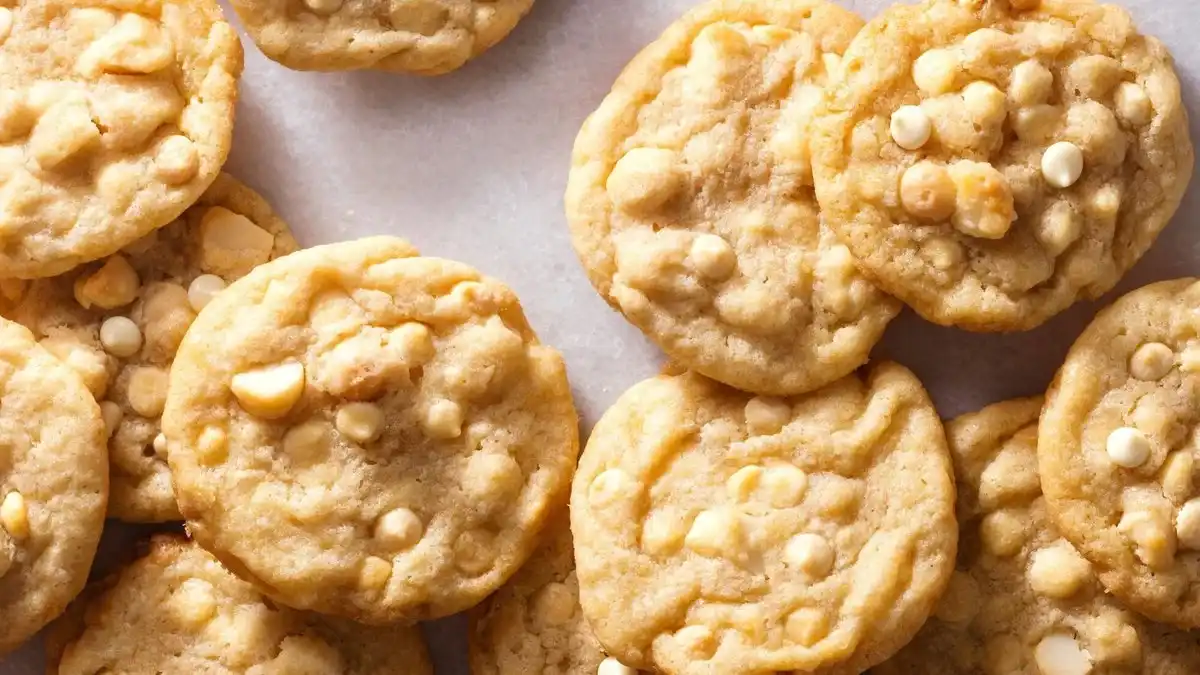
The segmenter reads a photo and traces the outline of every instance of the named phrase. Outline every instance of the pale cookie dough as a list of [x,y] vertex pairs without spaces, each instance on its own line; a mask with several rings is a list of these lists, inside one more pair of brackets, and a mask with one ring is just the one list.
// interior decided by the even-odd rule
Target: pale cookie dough
[[840,55],[863,22],[855,14],[822,0],[713,0],[689,12],[631,62],[599,109],[587,120],[575,144],[566,202],[573,243],[592,283],[609,302],[681,364],[727,384],[750,391],[780,395],[803,393],[843,377],[862,364],[901,306],[862,278],[848,252],[820,222],[808,156],[808,122]]
[[99,409],[78,374],[36,344],[32,335],[20,325],[0,319],[0,655],[17,647],[63,611],[84,586],[103,530],[108,487],[108,462],[104,447],[104,430]]
[[418,628],[410,626],[369,627],[334,618],[287,609],[270,603],[250,584],[240,580],[203,549],[175,535],[155,537],[147,555],[92,589],[64,618],[54,623],[47,641],[48,675],[90,675],[109,672],[130,675],[188,674],[235,675],[432,675],[434,671]]
[[469,659],[472,675],[634,675],[638,672],[607,656],[583,616],[580,603],[568,514],[565,509],[547,525],[544,542],[519,571],[504,587],[470,612]]
[[370,68],[394,72],[437,75],[455,70],[503,40],[532,7],[535,0],[230,0],[258,47],[270,58],[290,68],[322,71]]
[[1155,283],[1128,294],[1098,316],[1075,342],[1048,395],[1039,435],[1039,465],[1048,506],[1060,531],[1092,562],[1104,587],[1131,607],[1153,619],[1187,628],[1200,627],[1200,495],[1195,472],[1200,458],[1200,284],[1195,278]]
[[163,421],[176,496],[194,538],[239,574],[282,603],[374,623],[437,617],[472,607],[506,581],[533,551],[548,513],[565,500],[578,451],[578,423],[560,353],[538,342],[512,290],[460,263],[422,256],[400,239],[381,237],[309,249],[262,266],[223,292],[199,315],[182,343],[175,363]]
[[172,224],[132,244],[121,253],[55,278],[9,284],[15,290],[8,302],[0,296],[0,314],[30,328],[50,352],[79,371],[106,415],[112,475],[109,516],[132,522],[157,522],[181,519],[173,496],[159,421],[166,397],[168,373],[180,341],[199,311],[222,287],[263,263],[298,249],[288,228],[260,195],[224,173],[197,203]]
[[0,0],[0,276],[26,278],[51,276],[108,255],[176,218],[213,183],[230,150],[238,79],[242,69],[242,46],[214,0],[20,0]]
[[1080,299],[1094,299],[1109,289],[1143,255],[1177,209],[1193,171],[1194,152],[1171,56],[1159,41],[1138,34],[1124,8],[1074,0],[926,0],[917,5],[896,5],[868,24],[847,51],[842,69],[814,126],[813,154],[817,193],[827,223],[849,247],[862,269],[882,287],[931,321],[979,331],[1010,331],[1034,328]]
[[872,670],[877,675],[1190,675],[1200,672],[1200,641],[1184,632],[1147,621],[1122,606],[1101,588],[1088,562],[1058,533],[1047,514],[1037,472],[1037,423],[1043,400],[1030,398],[996,404],[948,423],[947,433],[955,465],[958,493],[958,515],[961,528],[958,568],[934,615],[911,643],[892,659]]
[[901,366],[884,362],[862,378],[853,375],[808,395],[789,399],[752,397],[690,373],[660,376],[633,387],[603,416],[593,431],[573,485],[571,515],[582,608],[601,643],[625,664],[667,674],[733,675],[799,671],[823,675],[855,675],[893,654],[920,629],[951,576],[957,544],[952,470],[941,423],[924,389],[912,374]]

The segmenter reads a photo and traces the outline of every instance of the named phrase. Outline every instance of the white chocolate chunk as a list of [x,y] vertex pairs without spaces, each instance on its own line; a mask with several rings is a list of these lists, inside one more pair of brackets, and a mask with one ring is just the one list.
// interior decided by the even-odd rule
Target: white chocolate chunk
[[1130,361],[1130,373],[1137,379],[1147,381],[1156,381],[1167,375],[1175,365],[1175,355],[1173,350],[1165,344],[1153,342],[1141,345],[1133,354]]
[[107,436],[111,438],[115,433],[119,427],[124,417],[124,413],[121,407],[113,401],[102,401],[100,406],[103,422],[104,422]]
[[948,49],[934,49],[926,52],[916,59],[913,65],[912,75],[915,83],[926,95],[935,96],[946,93],[952,89],[954,85],[955,76],[959,66],[958,61]]
[[167,456],[168,448],[168,441],[163,433],[158,433],[153,441],[152,446],[156,454],[160,457],[164,458]]
[[14,539],[21,540],[26,539],[30,533],[30,528],[26,501],[21,493],[15,490],[8,493],[0,504],[0,524]]
[[126,259],[120,255],[114,255],[108,259],[102,267],[94,273],[86,277],[81,277],[74,286],[74,295],[77,302],[85,309],[95,307],[106,310],[112,310],[131,303],[136,299],[140,288],[140,281],[137,273]]
[[80,55],[76,68],[83,75],[94,76],[104,72],[124,74],[148,74],[162,70],[174,62],[175,54],[174,47],[161,24],[134,13],[125,13],[114,27],[93,43]]
[[689,260],[693,268],[702,276],[714,280],[722,280],[728,278],[735,269],[737,261],[736,255],[731,245],[724,238],[711,234],[701,234],[692,243],[689,254]]
[[1058,599],[1067,599],[1074,595],[1092,578],[1090,566],[1075,549],[1065,542],[1059,542],[1054,545],[1040,549],[1033,554],[1029,569],[1029,582],[1034,591],[1043,596]]
[[1014,68],[1009,88],[1009,97],[1017,104],[1025,107],[1044,103],[1049,99],[1053,85],[1053,76],[1050,70],[1035,60],[1021,62]]
[[784,555],[786,561],[789,565],[802,571],[811,578],[818,579],[823,578],[829,574],[833,567],[835,556],[833,549],[825,538],[818,535],[807,533],[802,533],[791,538],[786,545]]
[[172,135],[162,140],[155,152],[154,164],[157,175],[166,185],[180,185],[189,181],[196,176],[200,167],[200,159],[195,143],[190,139],[181,135]]
[[444,440],[456,438],[461,435],[464,421],[463,411],[457,403],[444,399],[437,399],[431,403],[426,413],[424,426],[427,433],[434,438]]
[[901,201],[906,211],[919,218],[934,221],[944,220],[954,213],[956,206],[957,190],[948,170],[943,166],[927,161],[922,161],[908,168],[900,179]]
[[1200,550],[1200,499],[1192,499],[1184,504],[1176,516],[1176,530],[1179,546],[1184,549],[1193,550]]
[[1078,641],[1071,635],[1059,633],[1055,633],[1046,636],[1039,642],[1034,651],[1034,658],[1041,675],[1088,675],[1092,670],[1092,662],[1091,655],[1079,645]]
[[336,426],[339,432],[357,443],[367,443],[375,440],[381,432],[384,424],[384,416],[382,411],[377,405],[370,403],[351,403],[341,407],[338,411],[335,418]]
[[153,419],[161,416],[165,406],[168,383],[168,374],[166,370],[156,367],[149,366],[133,368],[129,378],[126,395],[131,408],[140,416]]
[[748,429],[754,434],[774,434],[781,430],[791,418],[792,411],[790,405],[785,401],[781,399],[765,397],[754,397],[747,402],[744,412]]
[[890,132],[893,139],[901,148],[908,150],[916,150],[924,146],[928,141],[932,132],[932,124],[927,114],[919,106],[907,105],[899,108],[892,115],[890,123]]
[[685,176],[673,151],[655,148],[634,148],[618,160],[607,180],[606,188],[613,201],[622,211],[638,215],[645,215],[656,211],[680,194],[685,186]]
[[740,523],[735,515],[724,509],[703,511],[697,515],[683,542],[688,548],[704,556],[731,558],[740,553],[741,535]]
[[255,267],[268,261],[274,246],[274,236],[245,217],[222,207],[212,207],[205,212],[200,222],[200,266],[215,273],[232,277],[242,276]]
[[1130,427],[1120,427],[1109,434],[1106,443],[1106,451],[1112,461],[1119,466],[1126,468],[1137,468],[1146,462],[1150,457],[1152,448],[1148,439],[1140,430]]
[[797,467],[790,465],[771,466],[766,470],[761,480],[761,490],[772,507],[777,508],[788,508],[796,506],[802,501],[808,486],[808,476],[804,471]]
[[1115,107],[1118,117],[1128,125],[1136,127],[1144,126],[1152,120],[1153,114],[1153,106],[1144,89],[1136,84],[1128,82],[1124,82],[1117,86],[1115,97]]
[[1043,155],[1041,163],[1041,170],[1047,182],[1055,188],[1064,189],[1072,186],[1078,181],[1082,174],[1084,166],[1084,159],[1083,154],[1079,147],[1069,142],[1057,142],[1049,147]]
[[611,657],[607,657],[600,664],[597,671],[597,675],[637,675],[637,671],[625,665],[616,659]]
[[304,366],[297,362],[286,362],[233,375],[230,388],[244,410],[255,416],[270,420],[278,419],[287,415],[301,398],[304,392],[306,383]]
[[115,316],[105,320],[101,325],[99,335],[101,344],[107,352],[119,358],[128,358],[134,356],[141,348],[143,341],[142,334],[136,323],[127,317],[121,316]]
[[390,549],[398,551],[405,550],[416,544],[422,536],[424,531],[424,525],[416,514],[409,509],[401,507],[390,511],[380,518],[376,525],[374,534],[375,538]]
[[189,304],[197,313],[204,309],[214,297],[226,288],[227,284],[221,277],[210,274],[205,274],[194,279],[189,286],[187,292]]
[[1178,543],[1175,530],[1167,520],[1155,511],[1127,511],[1122,517],[1118,525],[1118,530],[1134,544],[1134,552],[1143,563],[1154,570],[1167,570],[1173,565]]

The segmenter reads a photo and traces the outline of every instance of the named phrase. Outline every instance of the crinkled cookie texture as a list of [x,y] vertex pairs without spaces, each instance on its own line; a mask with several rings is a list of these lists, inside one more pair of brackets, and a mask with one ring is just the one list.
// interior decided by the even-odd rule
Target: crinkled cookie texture
[[91,591],[63,618],[53,624],[47,644],[49,675],[90,675],[109,672],[133,675],[154,675],[171,673],[205,675],[432,675],[433,669],[418,628],[409,626],[369,627],[338,619],[282,608],[267,601],[253,586],[237,578],[206,551],[180,537],[162,536],[153,539],[149,553]]
[[900,654],[873,670],[877,675],[1081,675],[1185,675],[1200,672],[1200,643],[1185,632],[1149,622],[1124,608],[1101,588],[1088,562],[1058,533],[1047,514],[1037,472],[1037,424],[1042,405],[1041,397],[1003,402],[958,418],[946,426],[955,465],[961,530],[957,570],[932,619]]
[[573,243],[594,287],[679,363],[727,384],[753,392],[786,395],[807,392],[844,376],[863,364],[901,305],[861,278],[847,249],[822,226],[813,190],[807,138],[808,124],[832,70],[862,22],[855,14],[822,0],[716,0],[689,12],[631,62],[599,109],[588,118],[576,142],[566,200]]
[[260,264],[298,249],[289,229],[259,194],[224,173],[194,206],[173,223],[128,246],[123,252],[55,278],[23,282],[7,281],[11,297],[0,296],[0,314],[29,327],[50,352],[79,371],[102,410],[108,427],[111,468],[110,516],[132,522],[158,522],[181,519],[173,494],[159,420],[165,404],[169,370],[180,342],[199,311],[229,282],[241,277]]
[[532,7],[535,0],[230,0],[258,47],[270,58],[290,68],[321,71],[369,68],[395,72],[437,75],[455,70],[504,39]]
[[1124,8],[1070,0],[927,0],[917,5],[896,5],[868,24],[847,51],[840,77],[828,89],[827,107],[818,115],[813,142],[817,194],[827,223],[848,246],[870,278],[931,321],[985,332],[1031,329],[1080,299],[1094,299],[1109,289],[1145,253],[1176,210],[1193,172],[1194,152],[1171,56],[1159,41],[1139,34]]
[[373,623],[438,617],[474,606],[506,581],[532,552],[549,512],[565,500],[578,451],[578,423],[560,353],[537,342],[511,289],[458,262],[422,257],[402,240],[380,237],[305,250],[266,264],[230,286],[202,311],[183,340],[174,365],[163,423],[176,495],[194,537],[237,573],[282,603]]
[[17,647],[62,612],[84,586],[102,533],[108,490],[108,462],[104,447],[104,430],[99,409],[78,374],[36,344],[32,335],[20,325],[0,319],[0,607],[4,608],[0,622],[0,655]]
[[1200,456],[1200,282],[1193,278],[1153,284],[1128,294],[1098,316],[1074,344],[1048,396],[1039,434],[1039,463],[1044,491],[1058,528],[1091,561],[1106,588],[1132,608],[1152,618],[1187,628],[1200,627],[1200,497],[1195,478]]
[[785,400],[745,395],[694,374],[664,375],[633,387],[605,414],[593,431],[573,485],[571,516],[582,607],[602,645],[626,664],[668,674],[724,674],[804,671],[824,675],[858,673],[890,656],[917,633],[952,575],[957,542],[952,471],[941,422],[919,381],[903,367],[885,362],[862,379],[853,375],[805,396]]
[[96,0],[84,3],[65,0],[5,0],[0,3],[0,269],[5,277],[33,278],[57,275],[85,262],[104,257],[175,219],[214,182],[230,150],[238,80],[243,66],[240,42],[214,0]]

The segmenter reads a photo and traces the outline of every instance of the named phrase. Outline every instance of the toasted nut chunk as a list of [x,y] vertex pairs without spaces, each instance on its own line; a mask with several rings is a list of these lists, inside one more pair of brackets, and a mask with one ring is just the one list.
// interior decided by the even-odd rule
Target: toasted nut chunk
[[1156,381],[1167,375],[1175,365],[1175,355],[1173,350],[1165,344],[1153,342],[1141,345],[1133,354],[1130,361],[1130,372],[1135,378],[1146,381]]
[[1016,217],[1013,195],[1005,177],[990,164],[970,161],[958,161],[948,169],[956,189],[956,208],[952,221],[956,229],[967,235],[987,239],[1000,239],[1006,235]]
[[176,353],[187,331],[197,316],[191,307],[186,290],[178,284],[167,282],[157,282],[148,285],[143,292],[143,302],[141,306],[140,321],[144,331],[146,352],[149,358],[159,363],[169,363]]
[[907,169],[901,179],[900,190],[902,203],[906,211],[919,218],[934,221],[943,220],[950,217],[954,212],[957,198],[955,184],[946,168],[929,161],[922,161]]
[[370,556],[364,562],[360,574],[360,581],[361,585],[367,588],[380,589],[386,585],[392,574],[392,566],[388,561],[378,557]]
[[171,609],[175,617],[181,621],[183,625],[195,629],[202,628],[217,614],[218,605],[214,587],[207,581],[197,578],[190,578],[183,581],[170,598]]
[[375,440],[383,429],[384,417],[382,410],[376,405],[369,403],[351,403],[339,408],[336,417],[336,424],[338,431],[348,438],[358,443],[365,443]]
[[1143,464],[1149,459],[1152,449],[1149,441],[1145,435],[1137,429],[1130,427],[1121,427],[1111,432],[1106,441],[1106,451],[1113,463],[1125,468],[1137,468]]
[[141,348],[143,340],[141,332],[135,323],[127,317],[117,316],[105,320],[101,325],[99,336],[102,345],[107,352],[119,358],[128,358],[134,356]]
[[1114,58],[1100,54],[1090,54],[1077,59],[1068,66],[1066,74],[1067,86],[1088,98],[1099,100],[1105,98],[1121,80],[1123,76],[1123,69],[1120,63]]
[[200,267],[216,274],[229,277],[240,277],[269,260],[274,247],[274,236],[245,217],[222,207],[212,207],[201,217],[200,232]]
[[1092,578],[1089,564],[1077,551],[1063,540],[1049,547],[1040,549],[1033,554],[1029,570],[1029,581],[1034,591],[1044,596],[1057,599],[1067,599],[1074,595]]
[[168,383],[168,374],[165,369],[154,367],[138,367],[133,369],[128,382],[127,396],[131,408],[140,415],[147,418],[155,418],[160,417],[165,406]]
[[959,65],[957,60],[949,50],[943,49],[934,49],[926,52],[915,60],[912,73],[915,84],[927,95],[936,96],[953,90],[955,77]]
[[752,493],[757,489],[763,470],[759,465],[744,466],[736,472],[725,482],[730,498],[739,503],[747,501]]
[[1080,238],[1082,231],[1082,220],[1076,212],[1069,201],[1054,201],[1043,213],[1035,233],[1038,239],[1052,255],[1058,255],[1065,251]]
[[210,303],[214,297],[226,288],[227,284],[221,277],[210,274],[205,274],[198,277],[192,281],[187,290],[188,301],[194,311],[198,313]]
[[680,167],[675,153],[669,150],[650,148],[636,148],[631,150],[617,162],[607,180],[606,188],[613,201],[624,212],[641,215],[652,213],[672,200],[684,190],[686,177]]
[[1169,569],[1173,564],[1177,546],[1175,529],[1158,513],[1151,511],[1130,511],[1123,515],[1118,526],[1119,530],[1135,544],[1135,553],[1140,560],[1149,567],[1156,570]]
[[153,440],[152,447],[157,455],[162,458],[166,458],[168,451],[168,442],[165,435],[159,432]]
[[908,150],[916,150],[924,146],[928,141],[932,132],[932,124],[927,114],[919,106],[907,105],[899,108],[892,115],[890,123],[890,132],[893,139],[901,148]]
[[616,659],[609,657],[603,660],[599,666],[597,671],[597,675],[637,675],[637,671],[625,665]]
[[23,540],[29,536],[30,530],[26,501],[21,493],[15,490],[6,494],[0,505],[0,524],[14,539]]
[[692,243],[689,254],[689,260],[694,269],[701,275],[711,280],[722,280],[728,278],[736,268],[737,258],[732,246],[724,239],[718,236],[709,234],[704,234],[697,237]]
[[77,302],[86,309],[97,307],[101,309],[110,310],[130,304],[135,300],[140,289],[140,281],[137,273],[122,255],[114,255],[108,259],[102,267],[90,276],[80,278],[75,284],[74,293]]
[[321,420],[311,420],[289,430],[283,438],[283,445],[284,451],[289,457],[293,461],[301,464],[320,461],[327,456],[332,443],[332,429],[327,423]]
[[1070,187],[1078,181],[1082,174],[1084,166],[1084,159],[1083,154],[1079,147],[1069,142],[1058,142],[1049,147],[1043,155],[1041,166],[1042,172],[1047,182],[1054,187],[1062,189]]
[[299,401],[305,390],[305,370],[302,364],[295,362],[288,362],[237,374],[233,377],[231,383],[231,390],[243,408],[251,414],[264,419],[278,419],[286,416]]
[[1079,645],[1078,641],[1071,635],[1055,633],[1045,636],[1037,645],[1034,652],[1035,661],[1040,672],[1044,675],[1088,675],[1092,670],[1092,664],[1091,655]]

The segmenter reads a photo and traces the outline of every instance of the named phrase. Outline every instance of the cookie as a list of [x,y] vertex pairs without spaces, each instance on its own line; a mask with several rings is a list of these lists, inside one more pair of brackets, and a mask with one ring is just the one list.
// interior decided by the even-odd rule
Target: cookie
[[863,364],[901,305],[877,290],[858,273],[849,252],[822,224],[813,191],[807,139],[807,125],[841,54],[863,22],[854,14],[824,0],[715,0],[690,11],[630,63],[598,110],[587,119],[575,144],[566,202],[573,244],[595,289],[678,363],[737,388],[776,395],[800,394],[841,378]]
[[953,420],[946,428],[955,465],[961,533],[957,570],[934,615],[915,639],[891,660],[872,670],[877,675],[952,675],[972,673],[983,675],[1181,675],[1200,672],[1200,643],[1185,632],[1143,620],[1104,592],[1087,561],[1059,534],[1047,514],[1037,472],[1038,418],[1042,403],[1041,397],[1003,402]]
[[1200,283],[1194,278],[1156,283],[1130,293],[1099,314],[1073,345],[1048,395],[1039,433],[1039,468],[1050,511],[1060,531],[1090,560],[1105,587],[1129,606],[1155,620],[1190,628],[1200,627],[1200,493],[1195,482],[1195,465],[1200,464],[1200,367]]
[[418,628],[409,626],[369,627],[272,605],[251,585],[237,578],[201,548],[177,536],[158,536],[151,542],[149,553],[109,579],[52,626],[48,640],[48,675],[80,675],[109,672],[145,675],[164,673],[243,673],[247,675],[290,675],[304,673],[336,673],[340,675],[432,675],[434,671]]
[[4,277],[31,278],[51,276],[111,254],[178,217],[214,182],[230,150],[238,79],[242,69],[242,46],[214,0],[96,0],[84,3],[67,0],[23,0],[14,6],[0,7],[0,265]]
[[8,303],[0,296],[0,315],[18,321],[34,332],[48,350],[79,371],[102,408],[108,426],[111,467],[110,516],[132,522],[157,522],[181,519],[173,496],[159,421],[165,402],[168,375],[177,347],[198,312],[224,285],[271,259],[298,249],[289,229],[259,194],[224,173],[197,203],[172,224],[132,244],[121,253],[58,277],[24,283],[8,282],[12,291]]
[[512,290],[460,263],[422,256],[400,239],[380,237],[309,249],[266,264],[235,283],[202,311],[183,340],[174,365],[163,424],[176,495],[192,535],[230,568],[284,604],[374,623],[434,618],[474,606],[509,578],[532,552],[548,514],[566,500],[578,450],[578,423],[560,353],[538,342]]
[[941,423],[921,383],[904,367],[884,362],[862,377],[853,375],[805,396],[787,399],[757,397],[732,390],[694,374],[666,375],[643,382],[624,394],[595,426],[573,484],[571,514],[582,609],[601,643],[624,664],[667,674],[724,674],[804,671],[824,675],[858,673],[890,656],[918,632],[953,572],[957,539],[952,470]]
[[550,675],[636,675],[636,671],[607,656],[583,616],[580,605],[568,512],[564,509],[547,525],[543,543],[513,578],[500,590],[470,612],[469,645],[469,661],[472,675],[526,675],[530,673],[544,673]]
[[13,650],[62,612],[84,585],[101,536],[108,493],[108,462],[104,447],[104,429],[100,411],[78,374],[36,344],[32,335],[20,325],[0,319],[0,603],[4,614],[0,624],[0,654]]
[[1139,34],[1124,8],[1071,0],[926,0],[917,5],[896,5],[869,23],[851,45],[814,126],[813,150],[816,191],[827,223],[849,247],[863,270],[881,286],[933,322],[979,331],[1016,331],[1035,327],[1080,299],[1094,299],[1107,292],[1146,251],[1177,209],[1193,171],[1194,152],[1171,56],[1158,40]]
[[259,48],[270,58],[290,68],[319,71],[369,69],[426,75],[444,74],[457,69],[504,39],[531,8],[534,0],[230,0],[233,6]]

